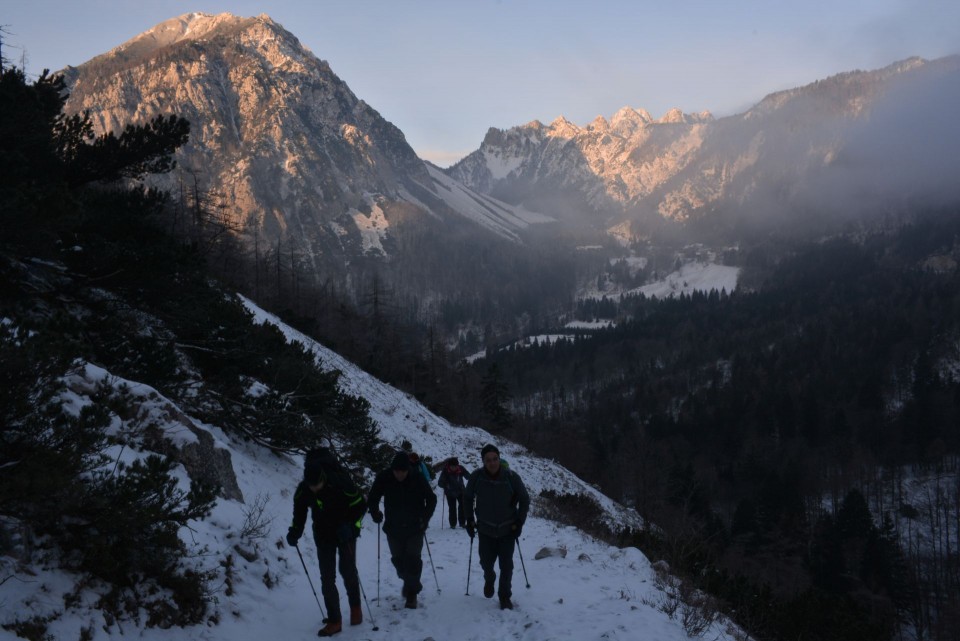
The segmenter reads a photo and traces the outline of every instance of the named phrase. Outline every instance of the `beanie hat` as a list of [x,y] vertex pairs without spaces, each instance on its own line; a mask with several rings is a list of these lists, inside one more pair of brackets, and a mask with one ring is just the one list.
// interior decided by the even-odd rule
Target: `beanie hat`
[[459,465],[459,462],[457,457],[451,457],[448,462],[451,466],[455,466]]
[[394,470],[405,471],[410,469],[410,462],[408,456],[402,452],[398,452],[393,459],[391,465],[391,469]]
[[481,450],[481,458],[485,457],[487,453],[491,452],[495,452],[499,455],[500,453],[497,447],[492,444],[486,444]]
[[305,464],[303,479],[308,485],[317,485],[321,480],[325,478],[323,467],[318,461],[310,461]]
[[401,447],[402,450],[407,453],[412,452],[412,444],[408,441],[406,440],[402,442]]

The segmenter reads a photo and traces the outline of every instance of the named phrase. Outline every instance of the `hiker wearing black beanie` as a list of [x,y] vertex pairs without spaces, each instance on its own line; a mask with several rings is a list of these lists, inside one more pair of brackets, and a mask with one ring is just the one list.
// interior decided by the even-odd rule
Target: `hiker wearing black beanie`
[[484,573],[484,597],[493,597],[497,576],[493,565],[499,560],[500,578],[497,590],[501,609],[512,609],[512,589],[513,553],[516,541],[520,537],[529,509],[529,496],[519,474],[501,464],[499,450],[492,444],[486,444],[481,451],[483,466],[471,474],[465,492],[465,499],[468,517],[467,530],[470,537],[479,534],[478,552]]

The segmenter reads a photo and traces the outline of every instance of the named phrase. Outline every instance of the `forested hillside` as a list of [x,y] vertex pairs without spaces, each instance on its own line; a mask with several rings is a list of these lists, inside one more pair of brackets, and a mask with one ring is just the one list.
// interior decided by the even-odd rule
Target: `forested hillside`
[[[934,638],[947,638],[958,611],[957,537],[960,509],[957,469],[960,437],[960,210],[927,211],[896,227],[792,247],[778,260],[747,257],[770,275],[755,293],[709,293],[664,300],[633,298],[619,302],[618,314],[630,320],[581,340],[498,351],[476,365],[478,371],[496,371],[512,411],[510,435],[598,483],[609,494],[633,503],[644,518],[664,528],[665,541],[650,532],[642,545],[654,556],[667,553],[673,563],[704,576],[704,585],[733,599],[768,638],[796,638],[796,631],[849,625],[851,629],[818,638],[889,638],[904,620],[922,626]],[[786,615],[782,616],[744,596],[760,590]],[[857,534],[844,521],[857,512]]]

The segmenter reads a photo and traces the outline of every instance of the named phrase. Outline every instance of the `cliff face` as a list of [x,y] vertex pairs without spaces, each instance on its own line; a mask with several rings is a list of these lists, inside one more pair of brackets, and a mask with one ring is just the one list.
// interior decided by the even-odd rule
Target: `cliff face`
[[416,156],[400,131],[352,93],[327,65],[303,47],[296,38],[268,17],[241,18],[226,14],[215,16],[195,13],[169,20],[85,64],[65,71],[71,93],[67,108],[74,113],[88,109],[99,130],[118,130],[128,123],[143,122],[160,113],[176,113],[192,122],[191,139],[178,154],[178,170],[152,183],[175,193],[197,186],[215,193],[233,221],[270,239],[290,240],[317,264],[328,258],[340,261],[365,251],[358,219],[368,227],[375,207],[400,199],[402,194],[434,190],[426,165]]

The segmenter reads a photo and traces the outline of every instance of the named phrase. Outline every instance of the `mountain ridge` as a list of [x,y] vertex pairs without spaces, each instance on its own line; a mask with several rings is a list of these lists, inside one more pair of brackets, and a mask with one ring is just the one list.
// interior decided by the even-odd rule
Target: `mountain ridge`
[[[831,164],[847,145],[859,127],[870,126],[870,117],[906,80],[924,75],[933,83],[939,82],[944,94],[960,68],[960,58],[955,56],[929,61],[914,56],[877,70],[843,72],[801,87],[771,93],[742,113],[715,119],[708,111],[690,115],[674,108],[657,120],[644,110],[628,106],[619,109],[609,121],[601,115],[581,128],[561,116],[547,126],[537,121],[503,130],[489,129],[479,148],[446,170],[449,174],[469,186],[512,203],[522,203],[536,209],[539,202],[556,203],[550,192],[562,191],[574,203],[567,210],[553,213],[564,219],[584,218],[583,209],[594,222],[610,229],[626,221],[637,223],[665,220],[685,224],[712,217],[711,224],[730,225],[731,210],[745,211],[757,221],[767,215],[773,225],[785,220],[772,210],[800,210],[810,203],[794,201],[793,195],[814,192],[816,176],[832,173]],[[795,193],[775,197],[782,184]]]

